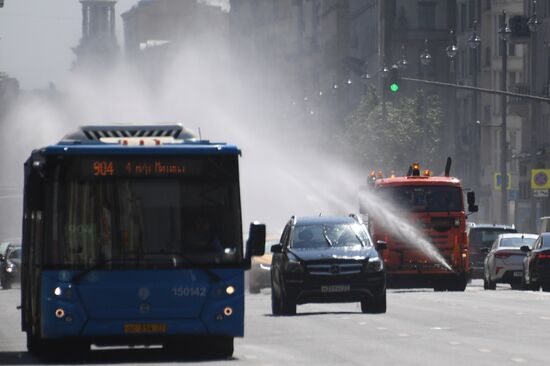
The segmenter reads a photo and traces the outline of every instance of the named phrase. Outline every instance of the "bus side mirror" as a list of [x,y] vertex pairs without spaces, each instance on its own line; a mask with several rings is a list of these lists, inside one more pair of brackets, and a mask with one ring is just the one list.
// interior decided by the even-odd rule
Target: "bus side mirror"
[[475,205],[475,192],[472,191],[467,193],[467,199],[468,207],[468,211],[473,213],[474,212],[478,212],[478,207],[479,206]]
[[265,253],[265,245],[266,229],[266,225],[256,222],[250,224],[249,232],[249,236],[246,245],[247,258],[251,258],[253,256],[263,256]]

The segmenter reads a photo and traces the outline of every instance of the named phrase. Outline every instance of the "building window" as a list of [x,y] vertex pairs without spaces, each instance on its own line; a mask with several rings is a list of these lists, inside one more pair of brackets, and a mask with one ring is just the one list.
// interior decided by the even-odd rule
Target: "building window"
[[484,114],[484,119],[485,123],[489,123],[491,119],[491,105],[485,105],[483,109],[484,111],[483,116]]
[[517,55],[516,48],[517,45],[509,42],[508,45],[508,55],[511,56],[515,56]]
[[419,13],[419,28],[424,29],[435,29],[435,21],[436,15],[435,13],[436,3],[432,1],[421,1],[418,3]]
[[485,49],[485,55],[484,66],[489,67],[491,64],[491,50],[489,46],[488,45]]
[[477,3],[473,0],[469,0],[468,8],[469,12],[468,22],[467,26],[468,28],[472,27],[474,20],[476,20],[476,16],[477,10],[476,12],[475,3]]
[[466,3],[465,5],[464,3],[460,5],[460,29],[463,33],[465,31],[467,27],[466,20]]

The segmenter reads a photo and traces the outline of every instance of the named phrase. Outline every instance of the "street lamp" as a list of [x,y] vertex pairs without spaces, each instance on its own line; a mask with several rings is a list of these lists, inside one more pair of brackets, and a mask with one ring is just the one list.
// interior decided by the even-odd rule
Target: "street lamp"
[[[536,84],[536,57],[537,29],[540,23],[537,17],[536,8],[536,0],[532,1],[531,15],[527,23],[531,32],[530,37],[529,57],[530,59],[529,66],[530,64],[530,94],[535,96],[537,91]],[[539,115],[539,107],[538,103],[532,102],[531,105],[531,116],[530,120],[531,134],[530,146],[531,164],[531,169],[535,169],[537,165],[537,157],[536,153],[537,145],[537,133],[536,135]],[[535,222],[536,214],[536,200],[531,196],[530,205],[530,218],[529,222]]]
[[[507,97],[503,94],[501,98],[501,163],[501,220],[504,225],[508,222],[508,204],[507,189],[508,185],[507,162]],[[511,31],[506,22],[506,14],[504,9],[502,13],[501,23],[502,25],[499,30],[498,33],[501,40],[502,62],[501,79],[501,88],[503,91],[507,91],[507,51],[508,41],[510,37]]]
[[[473,146],[471,153],[471,176],[474,188],[475,189],[479,189],[479,174],[480,170],[479,167],[480,163],[479,158],[480,154],[481,132],[479,129],[478,106],[478,101],[479,95],[477,91],[473,91],[472,100],[472,128],[471,139]],[[478,52],[481,42],[481,38],[477,32],[477,20],[474,20],[472,27],[472,34],[468,40],[468,45],[472,52],[473,61],[472,66],[472,79],[474,87],[478,87],[477,73],[478,71],[478,58],[479,60]]]
[[401,46],[401,57],[397,62],[396,64],[400,71],[405,71],[408,65],[408,62],[406,58],[405,44],[403,43]]
[[362,67],[361,82],[362,80],[363,86],[363,91],[364,95],[367,95],[368,87],[368,79],[369,81],[372,77],[372,76],[368,71],[368,61],[365,61]]
[[537,17],[536,10],[536,0],[533,0],[532,3],[532,7],[531,16],[528,21],[527,24],[531,32],[535,33],[537,29],[537,28],[540,24],[540,22]]
[[424,40],[425,48],[420,57],[421,64],[425,66],[429,66],[431,62],[432,58],[432,56],[429,52],[428,47],[428,40],[426,39]]
[[468,44],[470,48],[476,50],[478,49],[481,42],[481,37],[478,35],[477,30],[477,20],[474,20],[473,25],[473,32],[471,36],[470,36],[468,40]]
[[449,44],[446,48],[446,53],[449,58],[452,63],[458,51],[458,47],[457,47],[454,35],[454,32],[451,28],[450,33],[450,39]]
[[[458,150],[459,145],[459,136],[457,122],[456,93],[456,89],[449,89],[448,94],[449,118],[450,122],[449,129],[455,133],[451,135],[455,137],[454,141],[449,141],[453,146],[454,144],[453,150]],[[455,60],[458,50],[455,37],[454,30],[451,29],[449,33],[449,44],[445,50],[450,63],[449,77],[451,82],[456,83]]]

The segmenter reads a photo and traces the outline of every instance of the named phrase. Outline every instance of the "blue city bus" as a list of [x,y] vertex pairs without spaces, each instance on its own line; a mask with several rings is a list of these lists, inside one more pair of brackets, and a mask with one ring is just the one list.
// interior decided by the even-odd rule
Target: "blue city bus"
[[263,255],[265,242],[265,224],[251,223],[245,250],[243,244],[238,162],[240,151],[235,145],[200,140],[180,125],[155,126],[85,126],[63,138],[59,143],[33,151],[25,165],[22,276],[21,290],[22,330],[26,332],[28,351],[41,357],[81,354],[90,350],[90,346],[135,345],[160,345],[169,350],[204,350],[217,357],[230,357],[233,353],[233,339],[244,335],[244,270],[250,268],[251,255]]

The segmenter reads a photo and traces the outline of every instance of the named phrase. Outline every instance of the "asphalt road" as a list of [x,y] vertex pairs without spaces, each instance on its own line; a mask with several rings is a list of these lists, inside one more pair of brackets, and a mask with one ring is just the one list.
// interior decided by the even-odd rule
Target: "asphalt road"
[[[247,295],[246,308],[246,338],[236,340],[234,358],[230,360],[192,359],[178,359],[168,355],[160,349],[93,350],[84,362],[91,364],[118,364],[161,365],[179,363],[254,365],[429,365],[548,365],[550,357],[549,337],[550,319],[550,293],[513,291],[507,286],[501,286],[495,291],[484,291],[480,282],[475,281],[464,293],[445,293],[426,290],[391,290],[388,294],[388,313],[380,315],[362,314],[358,304],[315,304],[298,306],[298,315],[290,317],[272,317],[270,310],[270,291],[265,289],[258,295]],[[20,330],[20,316],[16,307],[19,303],[19,289],[0,290],[0,365],[41,364],[26,352],[24,334]]]

